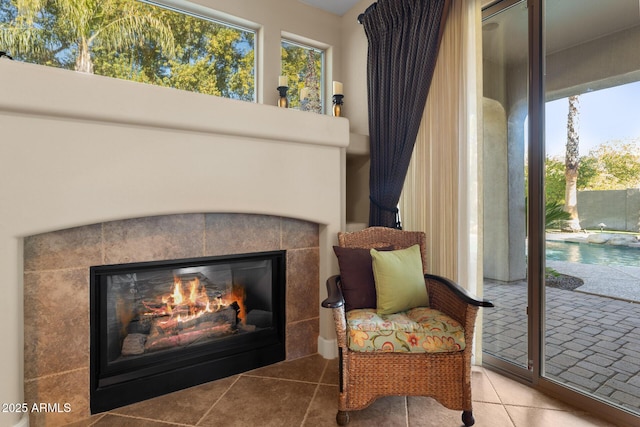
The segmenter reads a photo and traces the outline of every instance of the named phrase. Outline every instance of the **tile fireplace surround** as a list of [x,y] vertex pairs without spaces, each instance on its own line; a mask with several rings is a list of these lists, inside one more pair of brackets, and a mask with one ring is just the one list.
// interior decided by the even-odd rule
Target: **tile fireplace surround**
[[[316,307],[292,308],[290,329],[295,332],[295,326],[317,328],[317,352],[331,359],[333,336],[330,314],[318,309],[318,301],[325,295],[324,279],[338,270],[331,248],[344,222],[344,150],[350,138],[347,119],[283,109],[272,106],[231,100],[10,61],[0,61],[0,75],[8,82],[0,98],[1,158],[4,179],[0,187],[0,270],[2,277],[3,308],[0,312],[0,341],[3,347],[0,357],[0,402],[22,402],[26,396],[45,392],[45,382],[61,387],[88,380],[81,357],[67,353],[75,347],[86,352],[89,344],[73,332],[69,338],[54,333],[46,345],[62,347],[62,359],[48,358],[28,340],[37,324],[27,304],[34,297],[46,312],[52,299],[68,299],[79,306],[78,296],[89,290],[60,288],[47,297],[32,294],[37,287],[88,279],[70,265],[53,271],[51,263],[62,265],[74,257],[47,254],[47,262],[22,258],[45,246],[66,246],[55,239],[76,233],[81,247],[64,249],[81,257],[92,257],[90,246],[105,245],[104,260],[132,258],[137,246],[126,248],[110,243],[118,224],[135,225],[134,229],[155,228],[161,232],[186,228],[185,234],[196,232],[193,225],[186,225],[182,218],[201,217],[196,223],[213,225],[216,215],[233,214],[291,225],[295,229],[315,228],[316,242],[297,246],[290,241],[295,231],[282,231],[280,245],[292,249],[293,256],[316,256],[318,275],[310,297]],[[0,413],[0,427],[27,426],[27,417],[19,413]],[[77,322],[64,320],[55,331],[85,327],[88,313],[80,307]],[[147,239],[141,256],[153,258],[164,256],[157,239]],[[205,230],[196,241],[204,251],[212,250]],[[306,343],[286,354],[292,358],[311,351]],[[256,229],[241,225],[235,234]],[[54,241],[36,243],[47,233]],[[228,245],[235,235],[217,239]],[[166,227],[153,221],[167,221],[173,225]],[[35,360],[29,359],[32,352],[38,353]]]
[[88,400],[89,396],[89,324],[88,267],[94,265],[113,264],[280,250],[286,250],[286,359],[291,360],[316,353],[319,330],[319,309],[318,292],[313,292],[319,279],[318,225],[309,222],[262,215],[228,214],[185,214],[116,221],[42,234],[26,238],[24,246],[25,280],[25,401],[30,402],[68,402],[74,411],[64,414],[31,414],[31,425],[51,425],[79,420],[89,416]]

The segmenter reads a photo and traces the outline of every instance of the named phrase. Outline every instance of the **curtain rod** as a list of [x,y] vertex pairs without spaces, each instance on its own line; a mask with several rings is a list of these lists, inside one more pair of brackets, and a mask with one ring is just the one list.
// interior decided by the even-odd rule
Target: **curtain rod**
[[363,20],[364,16],[370,12],[371,10],[376,8],[377,6],[377,2],[375,2],[368,6],[367,8],[364,12],[359,15],[358,16],[357,20],[359,24],[363,24]]

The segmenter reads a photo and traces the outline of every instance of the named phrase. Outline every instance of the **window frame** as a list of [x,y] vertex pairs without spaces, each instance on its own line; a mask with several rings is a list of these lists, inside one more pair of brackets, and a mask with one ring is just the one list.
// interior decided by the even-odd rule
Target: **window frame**
[[261,35],[262,27],[258,24],[251,21],[204,6],[193,3],[189,1],[179,0],[138,0],[136,1],[154,6],[163,8],[199,19],[207,20],[217,24],[222,25],[242,31],[252,32],[254,35],[254,59],[253,63],[254,77],[254,84],[253,103],[258,103],[261,98],[259,95],[260,91],[259,82],[259,76],[262,71],[259,67],[260,62],[259,58],[262,52]]

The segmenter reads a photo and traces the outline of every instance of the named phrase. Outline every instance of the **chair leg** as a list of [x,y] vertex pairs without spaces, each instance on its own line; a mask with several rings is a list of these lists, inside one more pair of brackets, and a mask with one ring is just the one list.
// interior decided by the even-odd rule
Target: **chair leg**
[[475,420],[473,416],[472,411],[463,411],[462,416],[462,420],[464,424],[466,427],[470,427],[474,425],[475,424]]
[[349,413],[345,411],[338,411],[336,417],[336,421],[338,425],[343,426],[347,425],[348,424],[350,420]]

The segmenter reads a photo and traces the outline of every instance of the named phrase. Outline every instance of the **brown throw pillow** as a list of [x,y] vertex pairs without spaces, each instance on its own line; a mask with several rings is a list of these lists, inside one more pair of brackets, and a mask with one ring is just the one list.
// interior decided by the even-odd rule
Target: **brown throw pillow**
[[[345,303],[345,310],[348,311],[355,309],[366,308],[376,308],[377,297],[372,266],[372,258],[369,249],[359,248],[347,248],[335,246],[333,248],[338,260],[340,270],[341,282],[341,287]],[[387,247],[377,248],[377,250],[393,250],[392,246]]]

